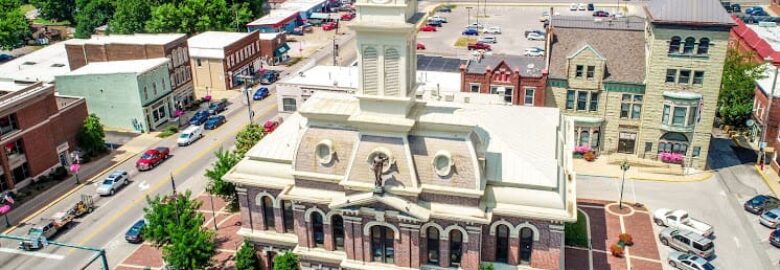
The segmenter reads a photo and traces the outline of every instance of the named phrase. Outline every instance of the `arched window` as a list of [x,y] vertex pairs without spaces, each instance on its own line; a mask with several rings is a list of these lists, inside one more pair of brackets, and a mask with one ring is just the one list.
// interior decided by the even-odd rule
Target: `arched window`
[[590,139],[589,132],[587,131],[582,131],[580,134],[580,139],[579,144],[580,146],[585,145],[589,145],[589,137]]
[[394,231],[387,227],[378,225],[371,227],[371,244],[372,260],[375,262],[379,262],[391,264],[394,264]]
[[363,85],[363,92],[368,95],[373,95],[377,94],[378,84],[378,52],[372,47],[366,47],[363,51],[362,58],[363,58],[361,63],[362,67]]
[[532,248],[533,243],[534,233],[531,228],[524,227],[520,231],[520,264],[530,264],[530,261],[532,253],[533,247]]
[[384,91],[386,96],[398,96],[400,91],[399,76],[400,68],[399,64],[399,60],[400,56],[397,50],[393,48],[389,48],[385,50],[384,61],[384,70],[385,74],[384,83]]
[[681,133],[674,132],[670,132],[665,134],[660,138],[659,143],[659,152],[669,152],[673,153],[686,154],[689,143],[687,136]]
[[497,227],[496,240],[496,262],[507,263],[508,261],[509,239],[509,230],[508,226],[504,225],[500,225]]
[[312,212],[311,220],[312,224],[313,236],[315,246],[320,247],[324,246],[324,238],[323,221],[323,217],[320,213],[316,212]]
[[669,49],[669,53],[678,53],[680,49],[681,38],[678,36],[673,36],[670,42]]
[[282,205],[283,215],[282,214],[285,231],[285,232],[290,233],[294,233],[294,228],[293,205],[291,201],[284,200],[286,201],[282,201]]
[[698,55],[704,55],[708,54],[708,50],[709,48],[710,42],[708,38],[701,38],[699,41],[697,52]]
[[462,234],[460,230],[455,229],[450,231],[449,240],[450,238],[450,267],[456,267],[460,266],[461,259],[462,255],[462,242],[463,238]]
[[683,48],[683,54],[692,54],[694,49],[696,39],[692,37],[689,37],[685,39],[685,42]]
[[271,197],[269,196],[264,196],[262,200],[262,206],[263,212],[264,224],[267,229],[273,229],[275,224],[273,208],[273,201]]
[[438,265],[439,261],[439,242],[440,238],[438,229],[434,227],[430,227],[426,230],[427,244],[428,254],[427,258],[427,263],[431,264]]
[[331,223],[333,232],[332,231],[334,241],[334,245],[337,250],[344,250],[344,237],[345,235],[343,218],[339,215],[333,215],[331,219]]

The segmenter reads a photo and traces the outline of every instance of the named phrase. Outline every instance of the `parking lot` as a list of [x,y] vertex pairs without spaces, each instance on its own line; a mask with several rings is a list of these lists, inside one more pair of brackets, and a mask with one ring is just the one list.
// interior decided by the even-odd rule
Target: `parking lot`
[[[525,30],[543,30],[544,24],[540,21],[543,11],[549,11],[550,7],[542,6],[489,6],[485,7],[467,6],[458,5],[451,13],[443,13],[439,12],[435,15],[445,17],[448,22],[437,28],[437,32],[419,32],[417,38],[418,43],[424,44],[426,49],[420,53],[455,57],[463,59],[469,58],[470,54],[466,47],[456,47],[455,43],[459,38],[464,37],[462,33],[467,25],[478,22],[486,28],[496,26],[501,28],[502,34],[481,34],[475,38],[486,36],[496,36],[497,43],[491,44],[491,51],[486,54],[511,54],[518,55],[523,54],[525,48],[534,47],[544,47],[544,41],[532,41],[525,38]],[[568,6],[557,6],[554,10],[555,15],[574,15],[592,17],[592,11],[570,11]],[[617,9],[613,6],[607,7],[600,7],[596,4],[595,10],[604,10],[612,13]]]

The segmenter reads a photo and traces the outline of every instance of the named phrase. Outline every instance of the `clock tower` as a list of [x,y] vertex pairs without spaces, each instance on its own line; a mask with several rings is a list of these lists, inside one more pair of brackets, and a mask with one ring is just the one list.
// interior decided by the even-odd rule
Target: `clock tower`
[[416,28],[413,20],[421,17],[417,15],[417,0],[358,0],[355,4],[357,12],[357,19],[348,25],[356,34],[360,76],[357,96],[360,100],[360,107],[362,112],[369,113],[394,114],[404,116],[414,103],[414,93],[416,81],[416,45],[415,40]]

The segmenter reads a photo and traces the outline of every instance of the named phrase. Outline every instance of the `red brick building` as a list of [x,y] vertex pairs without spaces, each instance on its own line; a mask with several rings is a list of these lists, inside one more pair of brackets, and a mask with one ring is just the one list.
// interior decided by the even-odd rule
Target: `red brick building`
[[31,178],[49,172],[52,168],[68,165],[71,152],[76,150],[77,145],[76,136],[82,125],[87,115],[87,106],[84,98],[57,96],[53,85],[45,85],[40,82],[32,84],[19,85],[9,81],[0,81],[0,145],[4,146],[4,151],[0,151],[0,191],[19,188],[29,184]]
[[469,60],[461,66],[461,92],[471,92],[489,94],[495,94],[504,96],[504,101],[516,105],[544,106],[547,75],[543,57],[534,57],[510,55],[494,55],[475,60]]
[[187,38],[185,34],[136,34],[132,35],[122,35],[94,36],[90,39],[73,39],[65,41],[69,65],[71,70],[75,70],[92,62],[99,62],[164,58],[169,59],[168,70],[175,103],[178,106],[187,106],[194,98],[190,60],[188,49]]
[[285,61],[289,59],[288,53],[290,49],[289,45],[287,43],[286,34],[282,32],[278,33],[259,33],[260,47],[260,54],[263,60],[267,64],[272,65],[276,65]]
[[[772,82],[774,78],[776,66],[769,66],[765,74],[765,78],[758,80],[756,83],[752,116],[756,123],[751,127],[750,142],[754,149],[759,149],[759,145],[764,127],[766,126],[766,134],[764,135],[767,143],[766,151],[766,163],[770,165],[776,171],[780,171],[780,156],[775,149],[780,148],[780,133],[778,132],[780,125],[780,87],[776,86],[772,88]],[[770,99],[772,103],[771,108],[768,108]],[[772,91],[774,91],[774,96],[772,99]]]

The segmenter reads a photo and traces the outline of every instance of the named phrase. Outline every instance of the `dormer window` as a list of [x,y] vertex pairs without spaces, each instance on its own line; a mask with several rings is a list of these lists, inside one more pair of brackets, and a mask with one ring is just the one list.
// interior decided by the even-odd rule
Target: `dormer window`
[[319,162],[323,165],[330,164],[333,159],[333,157],[335,153],[333,150],[333,145],[331,140],[326,139],[317,144],[316,149],[316,156]]
[[454,163],[452,159],[451,154],[447,151],[442,150],[442,151],[437,152],[433,159],[433,166],[435,171],[438,176],[445,177],[450,175],[452,167],[453,167]]

